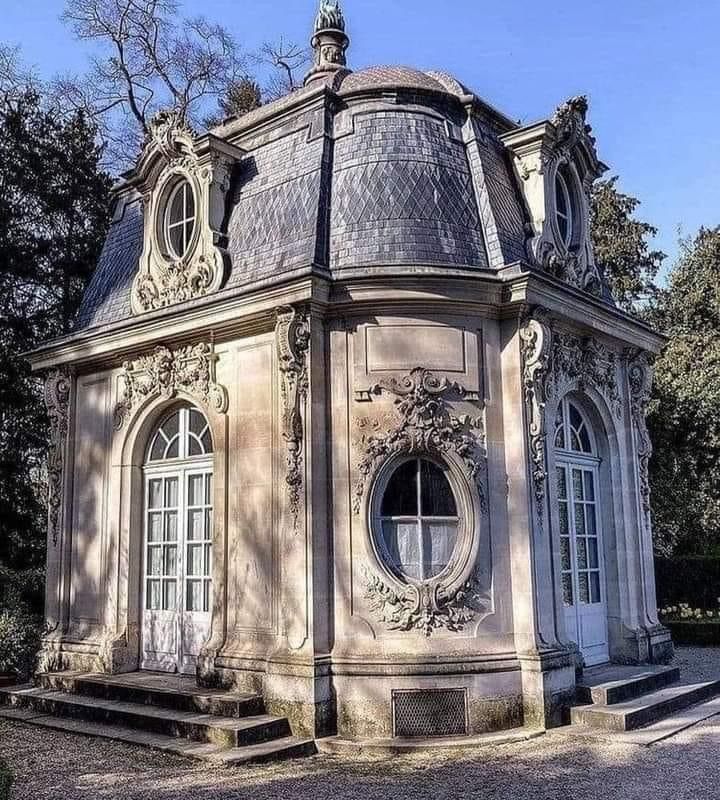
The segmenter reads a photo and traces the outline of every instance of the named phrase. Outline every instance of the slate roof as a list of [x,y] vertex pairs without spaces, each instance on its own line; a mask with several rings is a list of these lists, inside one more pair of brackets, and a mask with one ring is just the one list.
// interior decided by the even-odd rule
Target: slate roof
[[[278,280],[295,272],[317,268],[338,276],[348,271],[390,267],[457,268],[466,270],[495,269],[525,257],[524,212],[518,187],[498,135],[513,126],[511,122],[482,103],[469,128],[459,97],[467,101],[468,90],[451,76],[440,72],[426,73],[406,67],[373,67],[353,73],[346,70],[335,75],[324,96],[306,89],[213,132],[241,146],[247,153],[235,178],[227,231],[230,271],[223,291],[236,291],[261,281]],[[130,291],[142,246],[142,203],[136,198],[117,214],[82,305],[75,328],[104,325],[130,318]],[[323,136],[324,118],[332,113],[332,137]]]

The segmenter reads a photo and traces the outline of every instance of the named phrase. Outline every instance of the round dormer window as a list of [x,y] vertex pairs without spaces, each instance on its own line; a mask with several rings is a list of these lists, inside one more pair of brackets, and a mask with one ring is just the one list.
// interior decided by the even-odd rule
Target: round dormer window
[[434,579],[444,572],[451,562],[458,543],[461,525],[458,504],[447,470],[430,460],[413,458],[400,464],[391,475],[384,488],[375,522],[375,536],[377,547],[386,565],[398,576],[412,582],[419,583]]
[[559,231],[562,240],[566,247],[571,244],[573,237],[573,227],[574,223],[572,198],[567,177],[559,170],[556,176],[556,218]]
[[178,259],[184,258],[190,247],[196,227],[196,205],[194,192],[189,182],[183,179],[177,182],[170,192],[166,203],[164,225],[164,237],[167,250],[170,255]]

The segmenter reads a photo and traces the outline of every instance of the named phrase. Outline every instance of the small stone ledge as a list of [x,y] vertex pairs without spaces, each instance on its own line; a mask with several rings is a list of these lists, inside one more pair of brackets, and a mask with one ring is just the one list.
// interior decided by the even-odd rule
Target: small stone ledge
[[464,737],[412,738],[396,738],[357,740],[337,736],[316,740],[318,751],[329,754],[350,753],[359,755],[365,753],[393,755],[441,750],[452,750],[473,749],[478,747],[511,744],[534,739],[544,735],[545,731],[540,729],[518,728],[505,731]]

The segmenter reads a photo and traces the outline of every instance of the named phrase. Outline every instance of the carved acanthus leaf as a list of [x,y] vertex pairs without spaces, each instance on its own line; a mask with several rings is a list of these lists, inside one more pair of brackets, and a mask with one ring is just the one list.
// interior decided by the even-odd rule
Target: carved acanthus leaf
[[217,357],[211,344],[203,343],[172,350],[164,346],[158,347],[150,354],[124,364],[122,378],[124,384],[123,395],[114,412],[115,428],[120,431],[134,410],[146,400],[158,396],[170,399],[182,392],[196,398],[203,404],[219,413],[226,413],[228,404],[228,396],[225,388],[216,382],[216,365]]
[[53,546],[57,546],[62,522],[62,510],[65,456],[69,425],[69,408],[71,377],[65,370],[55,370],[48,375],[45,381],[44,394],[50,425],[50,438],[48,456],[48,522],[49,536]]
[[409,631],[418,630],[429,636],[437,629],[444,629],[453,632],[461,631],[480,614],[490,609],[490,596],[482,590],[480,580],[475,572],[458,590],[448,593],[438,584],[409,585],[399,588],[393,588],[380,577],[365,570],[365,594],[371,613],[391,630]]
[[521,323],[519,334],[523,367],[523,387],[526,406],[532,479],[538,520],[542,523],[547,478],[546,455],[546,417],[545,410],[548,397],[547,385],[552,355],[552,324],[548,314],[544,309],[537,309]]
[[171,161],[177,158],[193,154],[193,142],[195,134],[181,111],[176,109],[158,111],[150,122],[145,144],[146,149],[155,148],[164,156],[166,160]]
[[277,314],[276,337],[281,385],[282,419],[282,434],[287,446],[287,467],[285,480],[289,490],[289,507],[296,527],[301,504],[300,500],[304,479],[303,458],[304,436],[304,409],[308,391],[307,357],[310,344],[310,325],[308,315],[291,307],[284,307],[279,309]]
[[583,392],[591,385],[605,396],[616,417],[622,417],[622,403],[619,391],[617,374],[618,360],[616,353],[591,337],[580,338],[569,334],[558,333],[555,337],[553,348],[553,384],[549,390],[552,394],[562,390],[568,383]]
[[412,454],[434,453],[441,455],[452,452],[462,459],[469,477],[476,485],[481,504],[485,505],[483,477],[486,460],[483,422],[481,417],[473,418],[468,415],[457,417],[448,408],[445,396],[454,394],[458,399],[465,399],[468,393],[462,386],[439,377],[419,366],[401,380],[391,379],[381,381],[366,392],[370,396],[387,392],[395,396],[396,423],[387,430],[362,437],[360,444],[365,453],[358,466],[358,478],[354,492],[353,511],[359,514],[368,478],[380,464],[393,454],[401,453]]

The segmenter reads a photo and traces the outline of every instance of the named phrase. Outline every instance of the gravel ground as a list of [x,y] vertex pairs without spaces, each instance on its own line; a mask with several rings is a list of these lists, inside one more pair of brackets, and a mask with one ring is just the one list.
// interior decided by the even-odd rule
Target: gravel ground
[[[433,800],[462,797],[471,800],[569,800],[575,798],[630,800],[651,797],[655,800],[716,800],[720,799],[720,717],[715,717],[651,748],[578,739],[552,734],[527,742],[462,751],[418,754],[391,758],[320,755],[310,759],[224,771],[123,744],[85,738],[0,720],[0,752],[17,776],[12,800],[232,800],[348,800],[358,798],[365,800]],[[677,660],[691,681],[720,674],[720,650],[682,649]]]

